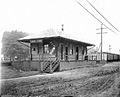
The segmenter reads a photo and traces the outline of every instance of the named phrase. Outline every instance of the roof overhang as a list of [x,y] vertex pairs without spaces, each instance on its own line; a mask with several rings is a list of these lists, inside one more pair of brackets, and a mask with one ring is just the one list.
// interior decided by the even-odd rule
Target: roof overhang
[[82,44],[86,46],[96,46],[93,44],[84,42],[77,40],[65,37],[61,36],[54,36],[48,37],[44,37],[38,38],[40,37],[36,38],[38,37],[31,37],[27,36],[29,37],[25,37],[18,40],[18,42],[23,42],[30,43],[32,39],[33,40],[42,40],[56,38],[61,39],[73,42],[78,44]]

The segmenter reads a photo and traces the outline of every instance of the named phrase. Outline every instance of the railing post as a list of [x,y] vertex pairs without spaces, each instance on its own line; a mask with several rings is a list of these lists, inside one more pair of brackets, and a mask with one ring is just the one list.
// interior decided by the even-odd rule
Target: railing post
[[50,63],[50,73],[52,73],[53,72],[52,67],[52,63]]
[[41,61],[40,66],[40,71],[42,74],[43,70],[43,63]]

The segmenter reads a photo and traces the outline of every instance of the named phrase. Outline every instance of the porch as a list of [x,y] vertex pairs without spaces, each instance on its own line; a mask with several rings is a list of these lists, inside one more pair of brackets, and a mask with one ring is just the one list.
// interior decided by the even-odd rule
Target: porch
[[31,61],[27,60],[25,62],[25,60],[23,61],[13,61],[12,64],[14,67],[20,70],[29,71],[40,71],[40,73],[49,73],[56,72],[60,71],[73,69],[78,68],[90,67],[94,67],[97,66],[96,63],[96,61],[58,61],[60,60],[52,61],[46,61],[48,60],[44,61],[35,60]]

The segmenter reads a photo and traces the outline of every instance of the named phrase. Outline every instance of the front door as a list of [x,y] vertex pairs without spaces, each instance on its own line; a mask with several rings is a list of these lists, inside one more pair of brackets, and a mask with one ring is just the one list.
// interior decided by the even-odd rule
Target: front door
[[79,58],[79,50],[77,46],[76,48],[76,60],[80,59]]
[[68,47],[65,47],[65,59],[67,62],[68,58]]
[[61,45],[61,60],[63,60],[63,45]]

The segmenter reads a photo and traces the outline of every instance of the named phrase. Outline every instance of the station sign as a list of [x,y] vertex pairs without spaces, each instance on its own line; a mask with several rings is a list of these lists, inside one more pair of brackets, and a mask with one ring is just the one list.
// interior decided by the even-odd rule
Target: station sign
[[42,43],[42,40],[30,40],[30,43]]

